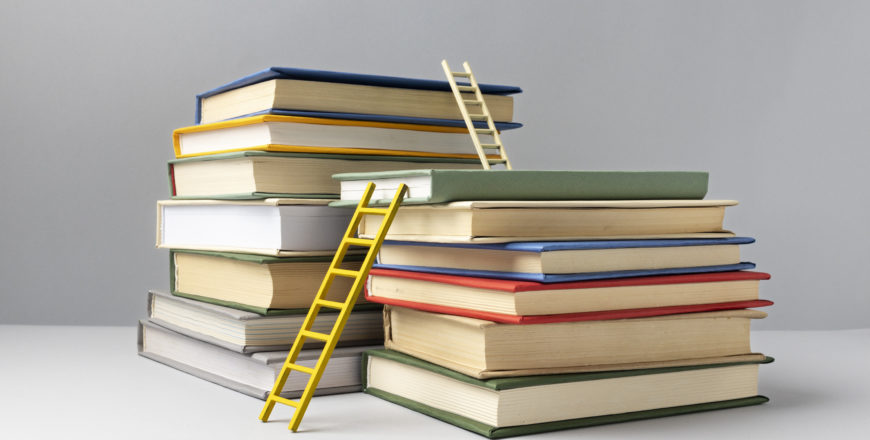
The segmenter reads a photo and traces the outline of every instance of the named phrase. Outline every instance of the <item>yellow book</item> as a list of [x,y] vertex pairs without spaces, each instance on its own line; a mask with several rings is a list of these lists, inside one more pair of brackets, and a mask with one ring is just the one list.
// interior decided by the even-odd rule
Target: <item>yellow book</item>
[[[467,129],[460,127],[290,116],[260,115],[213,123],[180,128],[173,131],[174,152],[177,158],[192,157],[242,151],[255,151],[367,155],[474,159],[478,157]],[[481,135],[481,143],[492,143],[492,135]]]

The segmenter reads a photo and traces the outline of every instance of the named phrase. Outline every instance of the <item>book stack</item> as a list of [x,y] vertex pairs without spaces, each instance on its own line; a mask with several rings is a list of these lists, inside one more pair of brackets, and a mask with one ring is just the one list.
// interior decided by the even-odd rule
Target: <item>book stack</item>
[[[768,400],[757,392],[758,365],[773,360],[749,349],[750,321],[767,316],[756,309],[773,303],[758,298],[759,283],[770,275],[753,271],[753,263],[741,262],[739,247],[755,241],[723,230],[724,211],[736,201],[704,199],[708,174],[693,172],[574,172],[420,170],[340,175],[342,200],[336,206],[351,204],[363,182],[374,181],[386,196],[399,181],[410,185],[410,195],[397,214],[367,284],[367,300],[385,305],[385,350],[366,351],[363,360],[364,391],[490,438],[758,404]],[[363,222],[358,233],[363,237],[373,234],[372,225]]]
[[[148,298],[148,320],[140,323],[139,352],[144,356],[259,399],[266,398],[348,225],[353,209],[326,206],[339,198],[339,184],[331,179],[333,173],[425,168],[456,169],[480,169],[480,163],[460,117],[447,82],[288,68],[270,68],[197,96],[196,125],[173,131],[175,158],[167,164],[172,199],[157,202],[157,247],[170,249],[170,292],[150,291]],[[382,305],[359,300],[317,390],[317,395],[360,390],[360,352],[383,342]],[[482,86],[502,130],[521,126],[511,121],[513,86]],[[351,285],[350,279],[336,279],[327,299],[343,301]],[[297,397],[305,386],[304,378],[292,374],[282,396]],[[313,331],[328,333],[336,315],[323,311]],[[358,271],[364,251],[350,251],[343,268]],[[299,365],[313,366],[321,352],[315,349],[301,353]]]

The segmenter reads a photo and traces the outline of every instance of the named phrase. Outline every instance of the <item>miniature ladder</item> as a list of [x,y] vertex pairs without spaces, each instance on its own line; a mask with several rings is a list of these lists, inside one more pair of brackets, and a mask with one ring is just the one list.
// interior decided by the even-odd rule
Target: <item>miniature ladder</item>
[[[499,135],[478,84],[472,72],[468,62],[463,62],[464,72],[456,72],[451,70],[446,60],[441,63],[473,142],[484,169],[490,169],[491,164],[503,163],[508,170],[512,169]],[[481,143],[479,138],[481,134],[492,135],[493,143]],[[497,150],[500,159],[491,159],[487,157],[487,150]],[[466,78],[471,85],[457,85],[456,77]],[[487,128],[475,128],[474,121],[486,121]],[[474,99],[466,99],[462,93],[474,93]],[[469,106],[479,109],[479,113],[469,113]]]
[[[276,381],[268,397],[259,417],[261,421],[267,421],[275,403],[282,403],[295,408],[289,427],[292,431],[296,431],[330,358],[377,255],[407,189],[406,185],[401,184],[388,208],[374,208],[367,206],[375,189],[375,184],[370,182],[352,218],[348,228],[330,265],[320,287]],[[279,397],[291,370],[311,375],[299,400],[295,401]],[[316,364],[312,369],[295,363],[304,343],[309,337],[326,343]],[[338,276],[353,278],[354,282],[350,292],[344,302],[329,301],[325,299],[333,280]],[[353,238],[363,216],[368,214],[385,216],[374,239]],[[322,307],[340,310],[332,331],[327,334],[312,331],[313,322]],[[339,268],[350,245],[369,247],[359,272]]]

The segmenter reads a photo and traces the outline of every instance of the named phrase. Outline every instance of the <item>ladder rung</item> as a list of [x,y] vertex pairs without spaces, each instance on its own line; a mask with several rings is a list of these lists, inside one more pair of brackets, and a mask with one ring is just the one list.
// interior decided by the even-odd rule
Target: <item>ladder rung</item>
[[476,92],[477,90],[475,87],[471,86],[457,85],[457,90],[461,92]]
[[297,408],[299,407],[299,402],[288,399],[278,396],[273,395],[268,398],[272,400],[290,406]]
[[388,213],[389,209],[385,208],[379,208],[363,207],[358,209],[359,212],[366,214],[379,214],[384,215]]
[[499,164],[506,163],[506,160],[502,159],[488,159],[488,162],[491,164]]
[[321,299],[319,299],[314,302],[319,305],[340,310],[344,308],[344,303],[333,301]]
[[482,104],[482,101],[478,100],[463,100],[463,101],[466,105],[470,104],[474,105],[478,105]]
[[350,237],[345,239],[346,242],[352,245],[363,246],[371,246],[374,244],[374,240],[369,239],[357,238],[350,238]]
[[485,114],[468,114],[469,118],[473,120],[485,120],[489,117]]
[[475,131],[480,134],[494,134],[495,130],[486,128],[487,129],[481,128],[476,128]]
[[454,71],[450,73],[454,76],[461,77],[470,77],[472,73],[468,72],[460,72]]
[[481,143],[480,146],[485,149],[501,149],[502,147],[502,145],[498,144],[487,144]]
[[286,367],[294,370],[306,373],[312,375],[315,373],[315,370],[312,368],[302,366],[297,364],[291,364],[286,364]]
[[334,274],[337,275],[351,278],[355,278],[359,277],[360,273],[361,272],[351,270],[335,268],[331,268],[329,272]]
[[300,333],[303,336],[323,341],[327,341],[330,335],[325,334],[311,331],[301,330]]

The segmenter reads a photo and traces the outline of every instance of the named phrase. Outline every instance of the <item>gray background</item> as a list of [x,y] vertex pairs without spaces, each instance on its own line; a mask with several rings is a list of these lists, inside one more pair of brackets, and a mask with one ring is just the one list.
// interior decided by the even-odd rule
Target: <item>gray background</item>
[[193,123],[194,94],[273,65],[440,79],[442,57],[457,65],[468,59],[480,81],[522,86],[524,93],[516,97],[516,119],[526,126],[503,137],[513,163],[520,169],[708,170],[711,174],[709,197],[741,200],[726,215],[726,227],[759,240],[744,249],[744,256],[774,277],[763,284],[762,296],[778,302],[768,318],[755,326],[764,329],[830,329],[870,327],[869,212],[865,173],[870,153],[870,2],[823,1],[440,2],[168,2],[66,1],[0,2],[0,122],[3,156],[0,165],[0,323],[130,325],[143,316],[146,289],[168,287],[167,251],[154,249],[155,200],[167,197],[165,162],[172,157],[171,130]]

